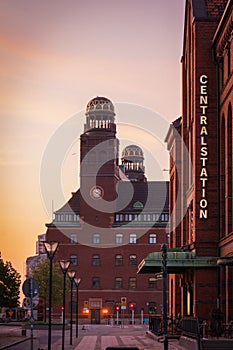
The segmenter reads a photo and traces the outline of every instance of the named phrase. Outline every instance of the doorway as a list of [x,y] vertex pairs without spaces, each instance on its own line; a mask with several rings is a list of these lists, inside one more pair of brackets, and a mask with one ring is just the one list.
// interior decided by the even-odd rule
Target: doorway
[[91,312],[91,324],[100,324],[100,309],[92,309]]

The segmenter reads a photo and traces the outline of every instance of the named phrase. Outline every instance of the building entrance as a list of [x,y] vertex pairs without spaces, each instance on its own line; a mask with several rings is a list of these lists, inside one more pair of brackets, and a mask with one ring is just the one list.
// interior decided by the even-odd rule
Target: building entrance
[[100,324],[100,309],[94,309],[96,310],[91,310],[91,324]]

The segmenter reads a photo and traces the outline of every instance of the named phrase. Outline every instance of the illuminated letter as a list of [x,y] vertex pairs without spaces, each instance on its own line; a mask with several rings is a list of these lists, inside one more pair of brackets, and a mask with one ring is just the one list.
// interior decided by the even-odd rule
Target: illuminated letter
[[208,151],[207,147],[201,147],[201,156],[205,156],[204,157],[208,155]]
[[202,134],[208,135],[207,130],[208,129],[204,126],[202,126],[201,130],[200,135],[204,135]]
[[208,219],[207,218],[207,209],[203,210],[202,208],[200,211],[199,217],[202,218]]
[[201,178],[203,176],[208,177],[206,168],[202,168],[200,176]]
[[207,117],[203,115],[200,117],[200,124],[203,125],[203,124],[207,125]]
[[200,78],[201,85],[202,84],[207,84],[208,78],[206,75],[202,75]]

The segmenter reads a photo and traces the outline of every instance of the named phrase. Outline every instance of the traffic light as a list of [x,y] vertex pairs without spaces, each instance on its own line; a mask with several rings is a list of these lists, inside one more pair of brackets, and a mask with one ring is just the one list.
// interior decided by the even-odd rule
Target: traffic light
[[129,304],[129,309],[131,310],[135,310],[135,305],[136,307],[135,303],[131,302]]
[[116,303],[118,304],[115,304],[115,310],[116,312],[120,312],[121,311],[121,307],[120,304]]

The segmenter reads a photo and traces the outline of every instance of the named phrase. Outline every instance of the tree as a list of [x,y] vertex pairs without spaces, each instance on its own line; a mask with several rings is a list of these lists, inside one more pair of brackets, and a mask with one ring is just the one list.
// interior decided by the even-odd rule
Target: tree
[[1,257],[1,252],[0,254],[0,307],[7,307],[11,308],[19,306],[20,288],[21,281],[21,277],[19,273],[14,269],[11,263],[12,262],[6,261],[6,264]]
[[[50,264],[49,259],[45,259],[42,261],[36,266],[32,268],[31,277],[35,279],[38,283],[39,287],[39,297],[43,298],[44,302],[44,308],[46,311],[47,304],[49,297],[49,278]],[[60,267],[58,263],[54,263],[56,264],[53,264],[52,287],[53,292],[52,295],[52,303],[58,305],[62,305],[62,301],[63,281],[63,276],[61,272]],[[44,317],[46,317],[46,312],[44,312]]]

